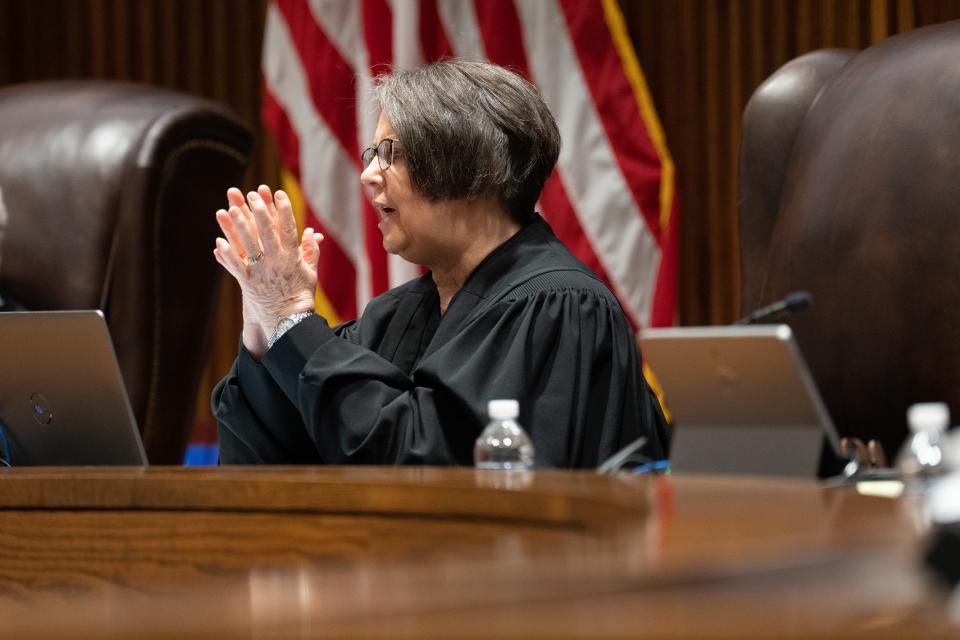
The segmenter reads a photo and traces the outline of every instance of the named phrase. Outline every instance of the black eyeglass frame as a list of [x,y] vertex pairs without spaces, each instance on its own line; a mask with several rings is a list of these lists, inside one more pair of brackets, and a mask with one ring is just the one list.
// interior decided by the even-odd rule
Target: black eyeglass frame
[[384,171],[388,169],[395,162],[396,150],[395,145],[400,141],[389,138],[385,138],[375,146],[368,147],[362,151],[361,158],[362,165],[364,169],[369,166],[375,156],[377,158],[380,169]]

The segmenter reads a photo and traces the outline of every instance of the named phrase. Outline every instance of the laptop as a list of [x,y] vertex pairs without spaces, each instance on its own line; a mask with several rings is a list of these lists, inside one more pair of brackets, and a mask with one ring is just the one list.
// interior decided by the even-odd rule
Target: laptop
[[147,465],[147,459],[121,376],[107,325],[101,311],[0,312],[0,461],[8,456],[9,466],[112,465]]
[[644,330],[640,340],[643,355],[663,389],[665,403],[672,415],[674,426],[671,450],[671,468],[675,471],[817,477],[824,435],[836,453],[840,451],[838,435],[819,394],[789,325],[772,325],[700,327],[682,327]]

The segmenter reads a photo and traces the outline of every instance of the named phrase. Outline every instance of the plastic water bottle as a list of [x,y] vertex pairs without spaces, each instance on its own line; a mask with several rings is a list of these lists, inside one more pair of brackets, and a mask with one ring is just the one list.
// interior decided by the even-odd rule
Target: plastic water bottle
[[897,457],[897,466],[905,482],[915,481],[943,474],[947,471],[943,447],[946,442],[945,436],[950,419],[948,406],[944,403],[920,403],[908,407],[907,417],[910,435]]
[[517,421],[519,413],[519,403],[515,400],[490,400],[488,404],[488,414],[490,421],[476,441],[474,449],[475,466],[480,469],[525,470],[533,469],[534,463],[534,448],[528,435]]

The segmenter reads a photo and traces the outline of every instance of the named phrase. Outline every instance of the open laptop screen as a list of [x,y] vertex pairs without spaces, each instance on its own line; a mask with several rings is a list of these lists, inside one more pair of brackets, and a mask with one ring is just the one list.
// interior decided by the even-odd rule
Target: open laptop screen
[[[55,465],[144,465],[147,460],[121,377],[107,326],[100,311],[0,312],[0,418],[12,466]],[[0,457],[5,455],[0,446]]]
[[641,337],[643,355],[663,388],[665,402],[675,421],[670,463],[674,470],[728,473],[752,473],[816,477],[824,436],[828,438],[835,451],[839,451],[839,439],[788,325],[757,325],[752,326],[686,327],[645,330]]

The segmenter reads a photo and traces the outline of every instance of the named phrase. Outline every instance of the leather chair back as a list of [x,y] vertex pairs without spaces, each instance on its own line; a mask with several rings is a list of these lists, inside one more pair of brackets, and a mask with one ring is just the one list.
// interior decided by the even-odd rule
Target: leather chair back
[[0,290],[32,310],[100,308],[105,313],[130,399],[150,463],[180,463],[192,424],[198,386],[210,333],[221,271],[211,255],[218,229],[212,214],[225,203],[225,188],[241,182],[252,144],[251,132],[227,110],[206,100],[146,86],[98,81],[69,81],[17,85],[0,90],[0,187],[9,212],[9,224],[0,256]]
[[745,311],[773,301],[796,289],[808,289],[814,296],[814,308],[790,320],[829,411],[843,436],[879,439],[889,455],[896,452],[906,434],[905,409],[916,401],[945,400],[956,413],[960,406],[960,210],[960,21],[928,27],[894,36],[861,52],[821,50],[788,63],[755,92],[744,114],[740,183],[742,203],[739,209],[743,264],[742,296]]

